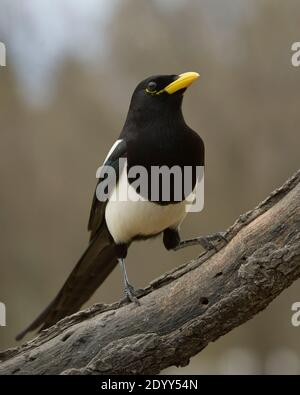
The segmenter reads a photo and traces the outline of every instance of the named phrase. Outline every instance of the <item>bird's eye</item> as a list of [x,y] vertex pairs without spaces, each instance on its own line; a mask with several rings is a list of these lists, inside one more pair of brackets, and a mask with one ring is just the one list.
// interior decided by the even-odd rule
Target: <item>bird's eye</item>
[[156,82],[152,81],[150,82],[149,82],[147,86],[146,91],[150,93],[155,93],[156,91],[157,86]]

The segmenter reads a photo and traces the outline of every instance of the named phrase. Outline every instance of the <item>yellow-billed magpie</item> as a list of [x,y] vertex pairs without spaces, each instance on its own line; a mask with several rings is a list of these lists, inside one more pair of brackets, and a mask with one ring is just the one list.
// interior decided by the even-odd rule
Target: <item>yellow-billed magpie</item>
[[[199,73],[189,72],[178,75],[161,75],[149,77],[138,84],[133,93],[127,117],[119,138],[112,147],[104,162],[104,166],[109,166],[115,170],[117,175],[116,182],[107,199],[99,199],[95,191],[88,226],[90,233],[90,244],[55,298],[33,323],[17,336],[18,341],[28,332],[39,328],[44,329],[54,324],[60,319],[77,311],[86,302],[119,262],[123,272],[126,295],[132,301],[138,303],[133,287],[129,284],[124,261],[129,246],[134,240],[150,238],[163,233],[163,244],[168,249],[175,249],[180,243],[178,229],[187,213],[187,196],[193,193],[197,184],[196,167],[204,165],[204,145],[201,137],[185,123],[181,109],[183,94],[188,86],[199,78]],[[134,179],[129,176],[130,170],[137,166],[145,168],[149,175],[153,167],[167,167],[192,168],[192,173],[190,189],[182,194],[180,199],[175,199],[174,194],[170,193],[169,199],[165,200],[160,193],[156,199],[152,199],[153,182],[150,175],[147,179],[146,193],[135,187]],[[121,200],[117,197],[129,191],[134,198]],[[96,191],[104,180],[100,178]],[[118,166],[123,159],[123,167]],[[169,187],[171,191],[174,182]]]

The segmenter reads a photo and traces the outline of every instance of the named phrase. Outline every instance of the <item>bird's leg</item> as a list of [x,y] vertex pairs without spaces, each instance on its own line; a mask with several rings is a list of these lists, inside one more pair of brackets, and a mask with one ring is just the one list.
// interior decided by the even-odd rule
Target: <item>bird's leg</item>
[[163,241],[164,245],[167,250],[173,250],[177,248],[180,244],[180,237],[177,228],[168,228],[164,230],[163,237]]
[[219,242],[224,241],[226,245],[228,242],[226,238],[225,237],[225,232],[218,232],[214,234],[206,236],[201,236],[188,240],[184,240],[179,243],[174,249],[176,251],[183,248],[190,246],[199,245],[201,245],[206,251],[214,249],[216,252],[217,250],[216,246]]
[[133,286],[129,283],[128,276],[126,270],[125,263],[125,259],[123,258],[118,258],[119,263],[123,274],[123,278],[124,284],[125,295],[129,300],[137,305],[140,305],[140,303],[136,296],[135,295],[135,291]]

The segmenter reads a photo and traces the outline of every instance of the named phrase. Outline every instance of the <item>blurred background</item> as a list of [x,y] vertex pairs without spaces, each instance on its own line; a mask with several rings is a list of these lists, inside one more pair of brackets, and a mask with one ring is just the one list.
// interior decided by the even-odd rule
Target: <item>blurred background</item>
[[[7,306],[7,327],[0,327],[0,350],[13,346],[16,333],[31,321],[55,295],[85,248],[88,240],[87,225],[91,201],[96,182],[95,173],[120,131],[126,115],[132,91],[139,81],[152,74],[170,74],[193,70],[201,73],[201,79],[185,94],[184,109],[186,120],[204,139],[206,147],[205,207],[203,212],[191,214],[182,226],[182,238],[206,234],[226,229],[242,213],[252,208],[289,177],[299,168],[300,122],[300,69],[291,65],[291,44],[300,40],[300,2],[295,0],[89,0],[0,0],[0,41],[5,43],[7,51],[6,67],[0,67],[0,172],[1,176],[0,211],[0,300]],[[208,347],[184,369],[170,368],[166,372],[177,374],[184,373],[300,373],[300,328],[291,326],[292,304],[300,300],[300,282],[288,289],[261,314]],[[132,284],[142,287],[159,275],[196,256],[202,251],[200,246],[176,252],[166,252],[160,240],[134,244],[129,253],[127,266]],[[117,301],[122,293],[121,276],[118,267],[89,303]]]

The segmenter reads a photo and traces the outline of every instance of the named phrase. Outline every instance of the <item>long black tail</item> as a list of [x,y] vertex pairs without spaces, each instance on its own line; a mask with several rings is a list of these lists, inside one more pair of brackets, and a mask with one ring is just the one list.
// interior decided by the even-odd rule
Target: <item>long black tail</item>
[[66,316],[77,312],[84,303],[90,298],[97,288],[101,285],[117,264],[117,259],[114,246],[108,234],[106,227],[103,227],[93,239],[61,289],[55,298],[33,322],[16,337],[16,340],[20,340],[29,332],[37,329],[41,327],[41,330],[51,326]]

